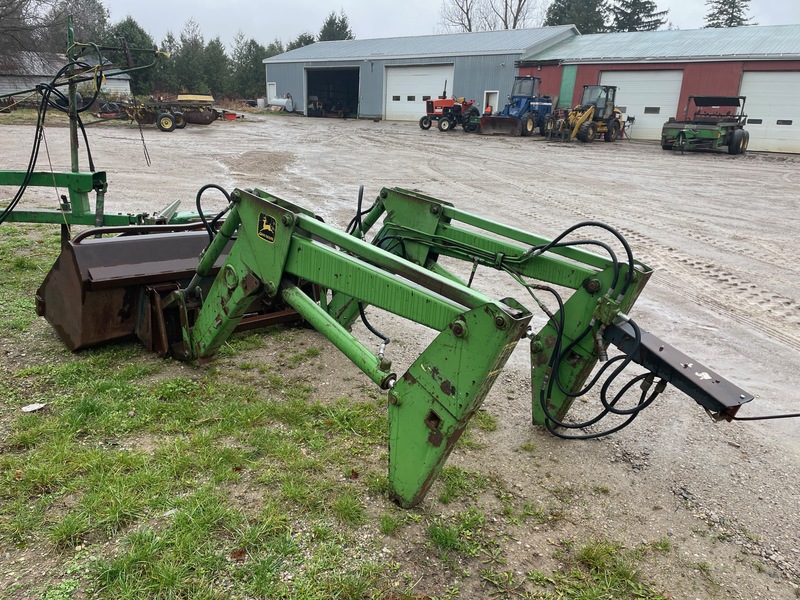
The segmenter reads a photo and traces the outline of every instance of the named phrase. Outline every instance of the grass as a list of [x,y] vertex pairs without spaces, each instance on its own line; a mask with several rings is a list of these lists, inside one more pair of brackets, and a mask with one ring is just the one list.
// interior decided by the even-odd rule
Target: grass
[[[18,597],[177,598],[326,598],[413,597],[420,573],[437,574],[442,586],[423,592],[432,597],[511,596],[538,593],[567,598],[573,589],[600,589],[602,577],[627,578],[623,590],[650,590],[637,575],[636,562],[671,553],[669,541],[657,541],[633,555],[618,545],[597,543],[583,551],[562,547],[566,567],[544,575],[516,572],[508,564],[518,549],[516,540],[532,531],[555,531],[580,489],[551,487],[553,507],[526,499],[486,468],[468,469],[447,463],[423,507],[405,512],[391,502],[388,472],[386,397],[371,390],[322,401],[311,384],[322,347],[312,333],[283,328],[232,336],[216,361],[199,367],[151,357],[135,343],[118,343],[73,354],[64,350],[45,324],[34,316],[33,295],[58,250],[58,236],[47,227],[4,225],[0,239],[0,343],[15,350],[4,376],[0,421],[0,549],[14,559],[27,556],[43,557],[34,580],[17,579],[9,574],[22,566],[0,567],[0,583]],[[481,410],[469,429],[486,439],[497,429],[497,419]],[[455,451],[490,453],[464,435]],[[44,410],[26,415],[17,409],[36,400],[48,403]],[[20,355],[35,352],[35,361]]]

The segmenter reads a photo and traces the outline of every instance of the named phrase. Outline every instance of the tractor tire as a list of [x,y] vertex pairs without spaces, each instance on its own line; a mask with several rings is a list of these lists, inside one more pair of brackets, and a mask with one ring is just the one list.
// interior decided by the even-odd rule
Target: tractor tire
[[543,137],[548,135],[547,124],[547,123],[550,119],[543,119],[540,123],[539,128],[539,132],[540,136],[544,136]]
[[732,132],[731,136],[731,140],[728,146],[728,153],[732,155],[743,153],[742,148],[745,136],[744,134],[744,130],[740,129],[737,129]]
[[429,130],[432,124],[432,122],[431,118],[426,115],[426,116],[421,117],[419,121],[419,127],[424,130]]
[[605,142],[614,142],[618,137],[620,130],[620,124],[618,120],[614,119],[608,124],[607,129],[603,134],[603,138]]
[[750,137],[749,132],[743,129],[744,133],[744,138],[740,154],[744,154],[746,152],[749,145],[749,141]]
[[597,127],[595,123],[591,121],[581,124],[578,131],[577,138],[581,141],[586,143],[594,141],[597,135]]
[[543,135],[550,139],[556,134],[557,130],[556,120],[552,115],[546,119],[543,124],[544,131]]
[[673,145],[667,142],[667,140],[666,136],[662,136],[661,141],[661,146],[662,150],[667,151],[668,151],[672,150],[673,146]]
[[182,129],[186,127],[187,123],[185,118],[182,112],[173,113],[175,120],[175,129]]
[[479,127],[479,123],[472,123],[472,118],[480,116],[480,112],[476,107],[472,106],[462,115],[462,127],[465,132],[475,132]]
[[534,133],[535,129],[535,122],[533,118],[529,112],[525,112],[521,117],[520,128],[520,135],[524,137],[528,137]]
[[172,132],[176,127],[176,121],[174,116],[170,113],[165,112],[158,115],[156,119],[156,124],[159,130],[166,132]]
[[451,130],[454,125],[448,117],[443,117],[438,120],[438,126],[439,131],[444,132]]

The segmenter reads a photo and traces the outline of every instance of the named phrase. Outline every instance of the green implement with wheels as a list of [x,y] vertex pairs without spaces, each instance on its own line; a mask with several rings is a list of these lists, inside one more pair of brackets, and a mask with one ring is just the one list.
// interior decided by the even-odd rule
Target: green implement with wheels
[[[552,241],[460,210],[450,204],[413,191],[383,188],[370,209],[358,210],[347,232],[333,228],[309,211],[260,189],[233,191],[225,219],[206,223],[203,232],[192,226],[128,226],[124,236],[98,237],[122,228],[90,229],[68,242],[37,294],[37,312],[49,320],[67,345],[74,349],[135,335],[153,352],[183,360],[209,360],[236,329],[300,319],[315,327],[387,394],[389,423],[389,481],[393,495],[403,508],[419,504],[520,340],[530,340],[533,420],[565,438],[563,431],[592,425],[610,413],[623,421],[608,431],[584,434],[591,438],[625,426],[656,398],[669,381],[715,416],[730,419],[752,396],[638,327],[628,314],[652,272],[634,259],[628,246],[612,228],[595,222],[577,224]],[[402,375],[393,371],[385,337],[367,321],[366,310],[388,312],[423,325],[436,333],[434,339]],[[534,313],[511,297],[496,299],[472,286],[477,269],[500,270],[529,294],[544,321],[536,331],[531,325]],[[604,378],[601,414],[588,422],[566,421],[566,415],[591,375],[592,383]],[[610,252],[607,258],[584,249],[590,240],[567,241],[573,231],[595,227],[619,239],[625,255],[619,260],[606,242],[595,243]],[[382,341],[376,353],[350,332],[358,318]],[[641,372],[612,394],[609,384],[633,362]],[[636,384],[634,406],[622,408],[621,397]],[[622,352],[609,360],[607,353],[612,344]],[[381,223],[371,242],[365,239]]]
[[744,114],[745,96],[728,97],[724,96],[689,96],[685,110],[684,120],[679,121],[672,118],[662,126],[661,147],[665,150],[679,150],[683,151],[710,150],[725,147],[730,155],[744,154],[749,144],[749,132],[743,129],[748,117]]

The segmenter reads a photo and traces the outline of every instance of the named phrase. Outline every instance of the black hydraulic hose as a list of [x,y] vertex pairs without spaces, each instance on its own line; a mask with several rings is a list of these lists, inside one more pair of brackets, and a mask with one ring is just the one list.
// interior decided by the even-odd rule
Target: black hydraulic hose
[[[211,242],[213,242],[216,233],[213,227],[219,220],[230,208],[231,198],[229,193],[220,185],[211,183],[203,186],[199,189],[196,195],[196,208],[199,216],[209,236]],[[206,217],[202,209],[202,205],[201,201],[203,193],[209,189],[215,189],[221,192],[225,197],[227,201],[226,207],[221,211],[209,222]]]
[[523,259],[533,255],[538,255],[543,253],[560,243],[562,239],[574,231],[584,227],[597,227],[605,230],[609,232],[618,239],[623,246],[625,250],[629,267],[626,282],[620,294],[624,294],[633,280],[634,261],[632,251],[627,241],[617,230],[608,225],[601,222],[593,221],[584,221],[576,224],[568,228],[558,236],[546,244],[529,248],[521,257]]

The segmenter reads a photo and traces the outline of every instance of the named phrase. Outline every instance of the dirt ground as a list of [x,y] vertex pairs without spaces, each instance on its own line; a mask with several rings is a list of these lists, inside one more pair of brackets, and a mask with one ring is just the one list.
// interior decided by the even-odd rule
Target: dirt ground
[[[96,167],[109,173],[108,209],[121,212],[155,211],[177,198],[191,211],[197,189],[208,182],[231,188],[261,187],[318,213],[328,222],[343,228],[353,215],[359,183],[370,202],[384,185],[417,189],[468,211],[551,238],[578,221],[599,220],[615,227],[630,241],[635,257],[656,270],[632,314],[639,324],[757,396],[739,412],[740,417],[799,411],[797,375],[800,364],[800,176],[800,157],[751,153],[739,158],[720,153],[678,154],[644,142],[549,143],[539,138],[503,138],[420,130],[416,124],[303,118],[248,118],[193,127],[168,134],[144,127],[144,144],[153,164],[146,165],[143,143],[137,127],[96,127],[88,131]],[[563,524],[563,537],[594,534],[631,545],[668,536],[675,549],[656,581],[675,598],[790,599],[800,597],[800,420],[715,423],[691,399],[671,388],[627,429],[600,441],[565,443],[530,424],[529,362],[526,344],[520,343],[483,406],[498,419],[498,430],[487,435],[492,466],[521,496],[534,496],[545,475],[558,485],[610,488],[581,507],[582,518]],[[387,352],[397,366],[410,363],[424,347],[427,334],[383,314],[373,323],[395,340]],[[33,127],[0,127],[4,168],[25,168]],[[478,286],[496,297],[511,295],[535,310],[527,295],[494,272],[478,271]],[[532,533],[530,539],[518,539],[519,551],[509,567],[525,570],[546,554],[545,541]],[[49,129],[46,137],[54,169],[68,169],[66,129]],[[452,456],[453,463],[472,468],[487,457],[464,453]],[[27,206],[52,204],[52,192],[29,194]],[[536,444],[536,459],[529,462],[516,450],[525,442]],[[208,209],[222,205],[209,194]],[[48,170],[44,153],[38,169]]]

